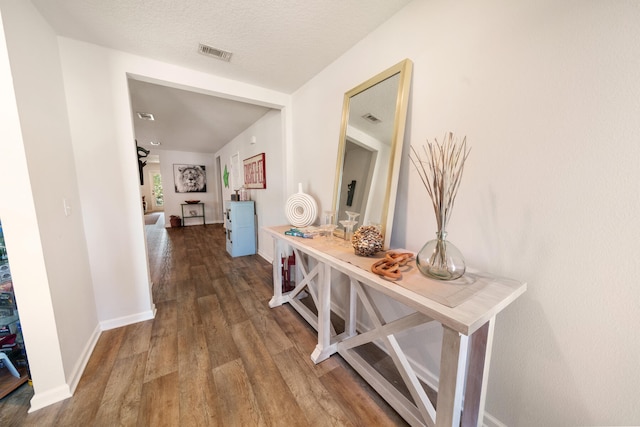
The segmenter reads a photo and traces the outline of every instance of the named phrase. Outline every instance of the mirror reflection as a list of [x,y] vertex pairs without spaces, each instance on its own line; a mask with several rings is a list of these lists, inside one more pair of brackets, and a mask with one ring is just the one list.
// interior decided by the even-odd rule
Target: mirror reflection
[[350,215],[357,214],[357,226],[375,224],[379,225],[385,238],[385,248],[388,248],[393,217],[399,163],[404,133],[411,69],[412,64],[409,60],[405,60],[346,93],[344,103],[342,125],[337,164],[333,208],[339,228],[342,220],[347,220]]

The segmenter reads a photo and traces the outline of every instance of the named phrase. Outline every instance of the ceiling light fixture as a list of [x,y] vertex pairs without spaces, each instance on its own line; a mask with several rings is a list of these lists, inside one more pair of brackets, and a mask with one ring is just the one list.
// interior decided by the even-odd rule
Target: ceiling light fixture
[[161,144],[161,142],[157,141],[150,141],[150,143],[149,141],[150,145],[155,146],[160,146]]
[[141,112],[137,112],[137,115],[140,119],[153,121],[155,120],[153,114],[149,113]]
[[198,48],[198,52],[204,55],[208,56],[228,62],[229,62],[233,53],[226,51],[207,45],[200,43]]

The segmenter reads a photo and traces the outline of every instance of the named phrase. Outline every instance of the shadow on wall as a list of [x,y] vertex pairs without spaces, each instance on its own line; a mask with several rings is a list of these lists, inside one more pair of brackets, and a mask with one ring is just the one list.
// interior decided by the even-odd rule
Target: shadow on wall
[[[542,307],[537,301],[531,300],[529,292],[524,295],[504,310],[496,324],[487,396],[486,410],[489,415],[498,419],[507,425],[592,425],[589,419],[589,407],[595,402],[582,402],[580,390],[571,372],[575,369],[563,355],[560,350],[560,345]],[[546,391],[534,402],[526,397],[531,389]],[[492,386],[500,387],[500,393],[492,393]],[[508,335],[507,330],[517,330],[515,336]],[[539,364],[523,364],[524,361],[538,361]],[[493,401],[492,396],[500,395],[500,401]],[[583,419],[576,419],[577,414],[583,415]],[[573,408],[572,413],[567,412],[567,408]],[[549,372],[549,366],[553,366],[553,370]],[[558,400],[558,396],[563,396],[563,400]]]

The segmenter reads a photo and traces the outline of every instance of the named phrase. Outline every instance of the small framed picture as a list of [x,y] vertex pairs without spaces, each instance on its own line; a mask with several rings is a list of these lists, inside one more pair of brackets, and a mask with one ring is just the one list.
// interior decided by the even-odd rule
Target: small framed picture
[[175,193],[206,192],[206,174],[204,165],[196,165],[174,164],[174,175]]
[[265,152],[248,158],[243,161],[244,169],[244,186],[248,189],[266,189],[266,177]]

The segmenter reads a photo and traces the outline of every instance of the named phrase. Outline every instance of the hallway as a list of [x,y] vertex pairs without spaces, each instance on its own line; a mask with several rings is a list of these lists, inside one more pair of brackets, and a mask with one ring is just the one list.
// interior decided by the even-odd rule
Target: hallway
[[272,266],[258,255],[232,258],[226,253],[224,231],[221,226],[211,225],[165,229],[161,219],[154,225],[146,225],[150,268],[157,314],[155,319],[103,332],[99,340],[73,397],[31,414],[26,413],[32,390],[26,385],[0,402],[0,424],[14,426],[196,426],[235,426],[406,425],[404,421],[356,374],[337,355],[315,366],[309,357],[316,343],[315,331],[288,306],[271,309],[267,305],[272,293]]

